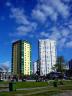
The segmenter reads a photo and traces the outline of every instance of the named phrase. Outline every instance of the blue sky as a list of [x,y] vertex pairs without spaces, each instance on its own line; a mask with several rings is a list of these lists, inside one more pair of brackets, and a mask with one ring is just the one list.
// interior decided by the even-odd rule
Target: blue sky
[[66,60],[70,60],[72,57],[72,0],[0,0],[0,65],[5,64],[9,66],[11,65],[11,53],[12,43],[15,41],[20,39],[27,40],[32,44],[32,62],[37,60],[38,58],[38,39],[53,39],[57,41],[57,55],[62,55],[64,56]]

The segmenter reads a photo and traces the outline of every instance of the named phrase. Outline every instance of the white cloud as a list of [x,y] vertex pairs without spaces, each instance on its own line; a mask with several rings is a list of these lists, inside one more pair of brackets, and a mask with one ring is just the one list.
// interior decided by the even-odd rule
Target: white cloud
[[71,39],[72,36],[71,36],[69,28],[64,27],[60,28],[59,28],[55,26],[52,28],[51,29],[51,33],[49,32],[42,32],[41,31],[40,36],[49,38],[50,39],[56,40],[58,48],[61,49],[65,47],[66,47],[66,43],[67,43],[69,39]]
[[61,30],[62,36],[63,36],[67,38],[70,33],[70,30],[68,28],[64,28]]
[[61,38],[58,42],[59,49],[63,49],[62,48],[67,46],[65,45],[67,40],[66,38]]
[[11,10],[10,18],[14,19],[18,25],[17,29],[16,27],[16,32],[12,33],[10,33],[10,36],[24,36],[31,32],[34,32],[35,28],[36,30],[37,24],[37,23],[30,21],[26,15],[25,14],[24,10],[19,8],[16,8],[12,7]]
[[69,7],[65,4],[61,1],[63,0],[41,0],[43,4],[44,3],[47,4],[49,6],[50,5],[54,10],[55,8],[55,13],[56,11],[59,12],[63,17],[67,17],[69,13]]
[[52,32],[49,38],[52,39],[59,40],[62,36],[60,31],[57,27],[53,27],[52,30]]
[[27,25],[30,23],[24,13],[24,10],[19,8],[16,8],[12,7],[11,10],[10,18],[11,18],[15,19],[18,24],[22,24]]
[[10,61],[6,61],[1,64],[4,65],[9,66],[10,65]]
[[70,30],[72,30],[72,17],[70,20],[69,19],[67,24]]
[[12,4],[10,2],[6,2],[6,6],[9,7],[11,7]]
[[16,30],[18,32],[16,34],[20,36],[23,36],[28,35],[26,34],[31,32],[32,34],[33,32],[36,28],[37,27],[36,23],[31,23],[30,25],[24,26],[25,25],[18,26]]
[[66,43],[66,45],[69,49],[69,47],[72,48],[72,41],[70,41]]
[[[57,46],[59,48],[60,51],[62,48],[66,47],[66,43],[68,39],[68,36],[67,35],[65,35],[66,33],[64,33],[62,34],[60,29],[57,28],[57,27],[54,27],[52,28],[52,32],[51,33],[43,32],[40,33],[40,36],[45,37],[53,40],[56,40]],[[63,32],[64,32],[64,31]],[[64,35],[63,34],[64,34]],[[65,37],[64,37],[65,36]]]
[[32,17],[37,20],[43,23],[47,20],[48,16],[49,17],[54,21],[58,20],[57,19],[57,15],[58,16],[54,9],[54,8],[49,5],[44,4],[41,4],[37,5],[35,9],[33,9],[32,13]]
[[71,34],[69,33],[71,33],[69,29],[65,27],[61,28],[61,29],[55,26],[55,27],[52,28],[52,32],[51,33],[48,37],[51,39],[53,39],[57,41],[57,45],[59,49],[63,49],[61,48],[66,47],[66,44],[68,40],[72,38]]
[[[11,7],[10,11],[11,10],[10,18],[14,19],[18,26],[17,25],[16,32],[12,33],[9,34],[12,36],[25,36],[29,33],[31,32],[30,36],[29,34],[28,36],[32,38],[34,37],[34,36],[38,38],[43,37],[49,38],[52,39],[57,40],[58,45],[61,46],[60,48],[64,47],[62,46],[67,46],[65,45],[68,39],[72,40],[71,39],[71,37],[72,31],[71,33],[72,27],[72,23],[68,21],[67,23],[66,21],[66,25],[68,25],[68,27],[66,27],[62,25],[61,24],[60,19],[58,22],[59,15],[64,19],[62,20],[67,20],[67,18],[69,15],[69,9],[68,5],[65,4],[61,1],[63,0],[38,0],[38,3],[32,11],[32,14],[31,12],[30,17],[25,14],[25,10],[21,8],[17,8]],[[40,33],[35,35],[35,32],[37,31],[35,31],[37,28],[38,27],[39,30],[39,26],[37,26],[39,23],[39,22],[45,24],[42,26],[46,26],[47,23],[48,25],[48,18],[52,19],[50,20],[53,21],[53,25],[51,26],[51,30],[50,32],[45,30],[46,31],[41,31]],[[60,25],[59,23],[60,21]],[[47,30],[47,27],[46,28]]]
[[58,17],[58,15],[60,15],[64,18],[66,19],[69,15],[69,7],[60,0],[39,0],[37,6],[33,9],[32,14],[33,18],[37,19],[42,22],[43,20],[43,22],[49,17],[52,19],[50,20],[56,21]]
[[47,32],[41,32],[40,35],[42,37],[48,37],[49,35],[49,33]]
[[32,27],[30,26],[19,26],[17,29],[18,35],[25,35],[32,30]]
[[72,31],[72,24],[69,24],[69,27]]
[[6,61],[2,63],[1,62],[1,67],[2,67],[5,72],[6,70],[4,69],[8,69],[9,71],[10,65],[10,61]]
[[32,16],[37,20],[43,22],[46,20],[46,17],[44,13],[40,10],[33,10]]
[[51,5],[52,3],[52,7],[54,7],[57,11],[58,12],[64,17],[68,17],[69,13],[69,11],[68,6],[64,4],[61,0],[50,0]]
[[41,7],[43,11],[46,16],[50,16],[52,20],[56,21],[57,19],[57,15],[59,15],[55,12],[54,8],[49,5],[47,5],[43,4]]
[[66,41],[66,38],[62,38],[60,41],[62,45],[63,42],[63,45]]
[[58,32],[52,32],[49,38],[51,39],[58,40],[61,38],[61,34]]

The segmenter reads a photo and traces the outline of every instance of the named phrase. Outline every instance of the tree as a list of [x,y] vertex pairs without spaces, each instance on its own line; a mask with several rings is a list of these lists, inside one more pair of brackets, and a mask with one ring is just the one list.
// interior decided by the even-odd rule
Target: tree
[[63,56],[59,56],[58,58],[57,56],[57,60],[55,65],[54,65],[52,69],[55,71],[63,73],[65,70],[65,61]]
[[67,77],[72,77],[72,69],[66,70],[66,73],[65,73]]

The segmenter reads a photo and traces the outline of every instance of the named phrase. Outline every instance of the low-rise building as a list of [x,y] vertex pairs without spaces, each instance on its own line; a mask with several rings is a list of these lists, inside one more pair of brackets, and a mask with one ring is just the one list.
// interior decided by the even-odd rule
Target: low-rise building
[[34,62],[33,65],[33,74],[37,74],[36,73],[40,74],[40,61],[38,60]]

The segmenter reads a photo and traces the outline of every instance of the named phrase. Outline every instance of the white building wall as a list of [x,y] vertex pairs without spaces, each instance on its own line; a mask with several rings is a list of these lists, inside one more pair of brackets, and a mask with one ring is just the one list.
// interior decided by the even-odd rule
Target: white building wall
[[39,40],[39,51],[40,63],[41,61],[40,66],[40,75],[45,75],[51,72],[52,70],[52,65],[53,67],[55,63],[56,65],[56,42],[53,40],[46,39],[44,40]]

